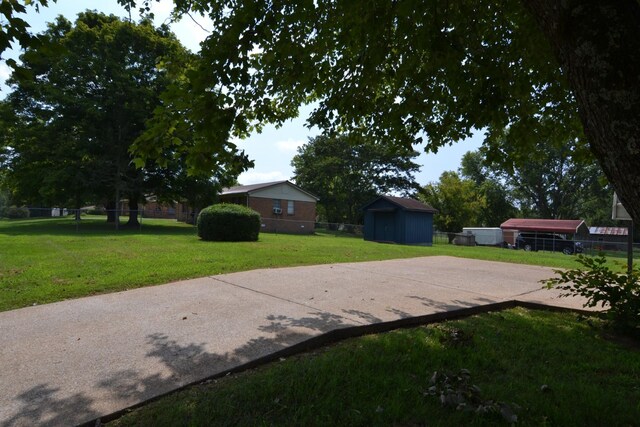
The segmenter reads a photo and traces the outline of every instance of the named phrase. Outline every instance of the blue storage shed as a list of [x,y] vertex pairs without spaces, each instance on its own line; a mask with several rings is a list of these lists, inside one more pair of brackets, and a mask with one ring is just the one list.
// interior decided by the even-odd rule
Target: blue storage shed
[[389,196],[381,196],[363,207],[364,213],[364,239],[369,241],[392,242],[403,244],[431,245],[433,241],[433,215],[438,211],[430,206],[414,199]]

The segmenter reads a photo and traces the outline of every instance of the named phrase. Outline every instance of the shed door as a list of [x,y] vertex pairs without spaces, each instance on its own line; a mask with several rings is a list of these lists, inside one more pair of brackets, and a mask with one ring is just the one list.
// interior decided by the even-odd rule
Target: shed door
[[391,212],[375,212],[375,220],[374,241],[394,241],[394,214]]

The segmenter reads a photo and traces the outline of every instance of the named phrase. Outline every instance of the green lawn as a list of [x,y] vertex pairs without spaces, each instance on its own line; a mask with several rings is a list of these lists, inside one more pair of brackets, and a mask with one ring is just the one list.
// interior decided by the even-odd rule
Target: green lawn
[[508,424],[497,414],[478,415],[441,406],[438,396],[425,395],[434,371],[456,373],[465,368],[471,373],[471,384],[479,386],[481,400],[502,402],[514,409],[520,426],[631,426],[640,424],[640,352],[638,347],[626,348],[602,338],[600,322],[594,319],[580,320],[576,315],[514,309],[471,317],[466,319],[348,340],[333,346],[270,364],[258,369],[191,387],[163,398],[130,413],[112,424],[119,426],[226,426],[456,426],[467,425],[488,426]]
[[366,242],[359,238],[340,236],[328,233],[305,236],[261,234],[258,242],[232,243],[205,242],[198,239],[193,226],[169,220],[144,220],[142,228],[116,230],[105,222],[105,218],[87,216],[78,224],[70,218],[15,220],[0,220],[0,311],[106,292],[118,291],[177,280],[254,269],[332,263],[366,261],[438,255],[445,255],[565,268],[575,268],[574,257],[556,253],[528,253],[521,251],[481,247],[462,247],[446,244],[438,244],[431,247],[409,246]]

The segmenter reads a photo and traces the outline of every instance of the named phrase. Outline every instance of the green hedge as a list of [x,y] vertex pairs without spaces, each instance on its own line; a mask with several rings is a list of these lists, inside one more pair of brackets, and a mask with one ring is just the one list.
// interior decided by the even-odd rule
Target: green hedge
[[261,225],[261,222],[259,213],[249,208],[240,205],[223,203],[210,206],[202,210],[198,216],[197,223],[198,236],[203,240],[210,241],[257,241]]
[[27,207],[24,206],[22,207],[11,206],[11,207],[5,209],[4,213],[3,213],[7,218],[12,219],[21,219],[28,218],[30,217],[30,213]]

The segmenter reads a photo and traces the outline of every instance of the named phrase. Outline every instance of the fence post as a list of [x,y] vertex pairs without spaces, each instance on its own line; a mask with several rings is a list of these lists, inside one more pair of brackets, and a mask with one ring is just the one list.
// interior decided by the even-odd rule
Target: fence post
[[628,274],[632,274],[631,273],[633,269],[633,241],[634,227],[633,220],[631,220],[630,222],[629,220],[628,235],[628,240],[627,245],[628,257],[627,261],[628,265],[627,264],[628,270]]

